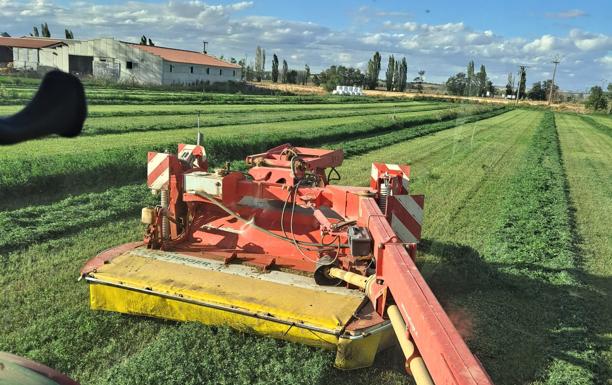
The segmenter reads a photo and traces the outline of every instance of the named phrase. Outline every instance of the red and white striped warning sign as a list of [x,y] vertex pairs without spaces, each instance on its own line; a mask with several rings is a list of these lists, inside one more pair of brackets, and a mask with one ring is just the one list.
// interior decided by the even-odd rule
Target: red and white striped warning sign
[[147,175],[147,183],[148,187],[154,190],[167,190],[170,180],[170,154],[154,152],[148,152]]
[[178,156],[179,160],[186,162],[189,166],[195,166],[194,162],[198,157],[203,164],[206,160],[206,154],[204,146],[189,144],[178,144]]
[[393,194],[408,194],[409,190],[409,186],[410,166],[406,165],[402,165],[382,163],[372,163],[370,187],[374,189],[378,190],[380,181],[387,174],[391,179],[395,179],[396,183],[392,186],[394,189]]
[[396,195],[388,197],[388,213],[390,213],[389,219],[391,226],[400,239],[406,243],[417,243],[421,237],[421,228],[423,220],[424,195]]

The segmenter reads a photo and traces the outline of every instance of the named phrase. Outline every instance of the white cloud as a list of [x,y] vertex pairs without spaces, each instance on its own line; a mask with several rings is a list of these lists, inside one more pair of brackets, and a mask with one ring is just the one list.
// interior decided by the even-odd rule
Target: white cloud
[[563,11],[557,12],[551,12],[544,14],[549,18],[570,19],[588,16],[588,15],[585,11],[578,9],[572,9],[570,10]]
[[[476,30],[461,22],[438,24],[418,23],[401,12],[385,12],[364,6],[355,12],[355,19],[369,22],[341,30],[310,22],[287,20],[268,15],[244,15],[242,11],[253,6],[252,1],[239,1],[222,5],[195,0],[172,0],[162,3],[138,1],[104,4],[88,2],[74,2],[64,7],[47,0],[41,0],[25,3],[9,0],[0,0],[0,28],[14,35],[26,35],[43,20],[48,22],[52,33],[57,33],[67,28],[72,29],[78,38],[91,38],[101,36],[113,36],[119,39],[136,40],[143,34],[150,36],[157,45],[199,50],[204,39],[209,42],[208,51],[214,54],[240,58],[247,55],[251,61],[256,45],[264,46],[270,58],[276,52],[280,59],[287,58],[296,69],[308,63],[314,72],[333,64],[351,65],[364,68],[373,51],[378,50],[383,54],[383,72],[387,55],[406,56],[409,64],[409,76],[414,76],[419,69],[426,69],[428,80],[443,81],[456,71],[463,71],[468,60],[475,60],[477,65],[485,64],[492,79],[503,83],[508,72],[515,71],[518,64],[529,65],[528,82],[545,79],[553,56],[560,54],[563,58],[561,66],[568,70],[567,76],[560,72],[559,81],[561,87],[582,88],[602,77],[611,77],[611,62],[612,39],[609,35],[574,29],[565,35],[546,34],[529,40],[519,37],[506,37],[496,34],[494,30]],[[570,78],[569,73],[578,74]]]

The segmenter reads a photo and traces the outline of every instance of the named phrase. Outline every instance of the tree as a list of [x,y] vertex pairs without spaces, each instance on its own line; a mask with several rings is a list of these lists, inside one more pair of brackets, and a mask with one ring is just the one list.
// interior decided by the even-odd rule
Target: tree
[[487,86],[487,75],[486,70],[484,65],[481,65],[480,70],[476,77],[477,79],[477,88],[478,90],[477,95],[481,97],[486,96]]
[[378,84],[378,80],[380,72],[381,64],[381,56],[377,50],[368,63],[367,76],[367,84],[369,89],[375,89]]
[[401,92],[404,92],[406,88],[407,84],[407,61],[405,57],[403,57],[401,62],[399,66],[399,70],[398,73],[399,77],[397,90]]
[[32,31],[31,36],[37,37],[41,36],[39,34],[39,31],[37,27],[35,25],[33,28],[33,33]]
[[147,45],[147,39],[145,35],[143,35],[141,36],[140,45]]
[[238,63],[240,65],[241,69],[241,80],[244,80],[246,75],[246,71],[245,73],[246,67],[246,59],[242,58],[244,59],[240,59]]
[[336,88],[337,85],[346,85],[359,86],[363,87],[367,82],[366,75],[364,74],[358,69],[350,67],[338,66],[334,65],[323,71],[318,75],[313,76],[313,82],[314,84],[323,86],[327,91],[331,91]]
[[155,46],[155,45],[151,39],[152,38],[148,38],[148,45],[151,46]]
[[65,38],[68,39],[74,39],[74,35],[72,31],[68,29],[65,29]]
[[465,94],[467,86],[467,78],[465,73],[461,72],[453,76],[452,76],[447,80],[446,85],[447,92],[451,95],[456,95],[460,96]]
[[278,80],[279,74],[279,68],[278,70],[279,63],[278,58],[276,54],[273,54],[272,62],[272,66],[271,73],[272,80],[275,84]]
[[386,90],[388,91],[392,91],[393,87],[393,83],[395,72],[395,60],[393,55],[390,55],[389,57],[387,69],[385,75],[385,80]]
[[487,85],[486,87],[487,91],[489,94],[488,96],[492,97],[496,95],[497,91],[495,87],[492,82],[493,81],[487,80]]
[[603,90],[600,86],[593,86],[590,90],[590,94],[585,104],[586,107],[595,111],[602,110],[607,110],[608,102]]
[[281,73],[281,83],[285,84],[288,80],[288,65],[285,59],[283,62]]
[[526,95],[526,67],[524,66],[520,66],[519,75],[518,98],[519,99],[524,99]]
[[42,24],[41,25],[41,36],[43,37],[50,38],[51,36],[48,26],[46,22]]
[[246,81],[253,81],[254,77],[253,65],[247,65],[246,68],[246,73],[245,75]]
[[506,88],[506,96],[513,95],[514,93],[514,80],[512,72],[508,73]]
[[286,76],[287,80],[286,82],[290,84],[297,84],[298,80],[298,72],[295,70],[290,70],[287,74]]
[[423,85],[425,72],[424,70],[420,70],[419,72],[418,70],[418,76],[414,78],[413,82],[414,81],[416,85],[415,87],[418,93],[422,93],[423,91]]
[[305,68],[304,71],[305,73],[303,85],[307,85],[311,74],[309,65],[307,64],[305,64]]
[[474,61],[470,61],[468,64],[467,69],[467,86],[465,92],[466,92],[465,96],[473,96],[475,92],[475,82],[474,65]]
[[255,61],[255,77],[258,82],[261,82],[262,79],[264,74],[265,66],[265,50],[260,47],[261,46],[257,46],[256,50]]
[[542,87],[542,82],[535,82],[530,89],[527,94],[527,97],[532,100],[546,100],[546,89]]
[[1,34],[0,32],[0,36],[3,37],[11,37],[9,36],[11,35],[6,32],[2,32]]

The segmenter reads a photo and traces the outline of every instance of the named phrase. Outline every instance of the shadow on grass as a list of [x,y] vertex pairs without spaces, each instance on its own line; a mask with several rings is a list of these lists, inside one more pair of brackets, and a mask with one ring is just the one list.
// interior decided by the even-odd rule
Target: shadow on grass
[[[596,318],[607,317],[599,312],[609,299],[606,294],[581,284],[562,284],[560,277],[574,277],[578,283],[586,274],[576,269],[553,269],[529,263],[504,263],[488,262],[474,249],[465,245],[441,242],[434,240],[423,240],[419,247],[422,252],[438,257],[441,263],[431,266],[424,265],[427,281],[453,321],[457,321],[454,313],[463,314],[459,319],[464,325],[456,325],[474,352],[497,384],[512,384],[529,382],[537,378],[552,383],[604,383],[607,369],[600,353],[609,346],[610,340],[601,336],[612,333],[610,325],[602,329],[603,322],[593,322]],[[587,282],[603,281],[595,287],[603,287],[610,284],[610,278],[587,276]],[[571,378],[571,382],[565,382],[566,376]]]

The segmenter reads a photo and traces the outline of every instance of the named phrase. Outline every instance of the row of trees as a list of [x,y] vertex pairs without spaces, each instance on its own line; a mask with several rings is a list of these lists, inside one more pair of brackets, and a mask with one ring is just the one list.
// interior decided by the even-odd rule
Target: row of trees
[[275,83],[279,82],[285,84],[301,84],[305,85],[309,82],[311,75],[310,68],[307,63],[302,70],[289,69],[288,63],[284,58],[282,61],[282,66],[279,70],[279,59],[277,55],[273,54],[270,73],[265,71],[266,55],[265,50],[259,46],[256,47],[255,60],[253,67],[249,65],[244,68],[244,61],[241,60],[240,64],[243,68],[243,72],[246,71],[246,80],[250,82],[254,80],[260,82],[263,80],[270,80]]
[[143,45],[155,46],[155,45],[151,39],[146,37],[147,36],[143,35],[141,37],[140,43],[138,44]]
[[[388,64],[385,76],[385,86],[388,91],[395,91],[404,92],[407,86],[407,61],[405,57],[400,60],[391,55],[388,60]],[[379,77],[381,69],[381,62],[382,58],[379,52],[377,50],[368,62],[367,71],[365,75],[365,81],[359,85],[372,89],[376,89],[378,87]]]
[[526,91],[527,75],[526,70],[526,66],[520,66],[518,76],[519,81],[518,82],[518,95],[515,86],[515,78],[512,72],[508,73],[507,82],[505,92],[506,95],[515,95],[519,99],[524,99],[527,95]]
[[450,77],[446,83],[446,87],[449,94],[461,96],[478,96],[483,97],[489,95],[491,96],[495,94],[495,88],[492,82],[488,78],[485,66],[481,65],[478,73],[475,73],[475,66],[474,61],[470,61],[467,66],[466,73],[460,72]]
[[[29,36],[38,37],[42,37],[49,38],[51,37],[51,33],[49,29],[48,24],[45,22],[40,25],[40,32],[37,26],[33,26],[33,29]],[[65,29],[64,31],[66,40],[67,39],[74,39],[74,33],[69,29]]]
[[388,64],[385,76],[385,85],[387,91],[403,91],[406,89],[407,77],[407,62],[405,57],[400,61],[396,61],[393,55],[391,55],[388,60]]

